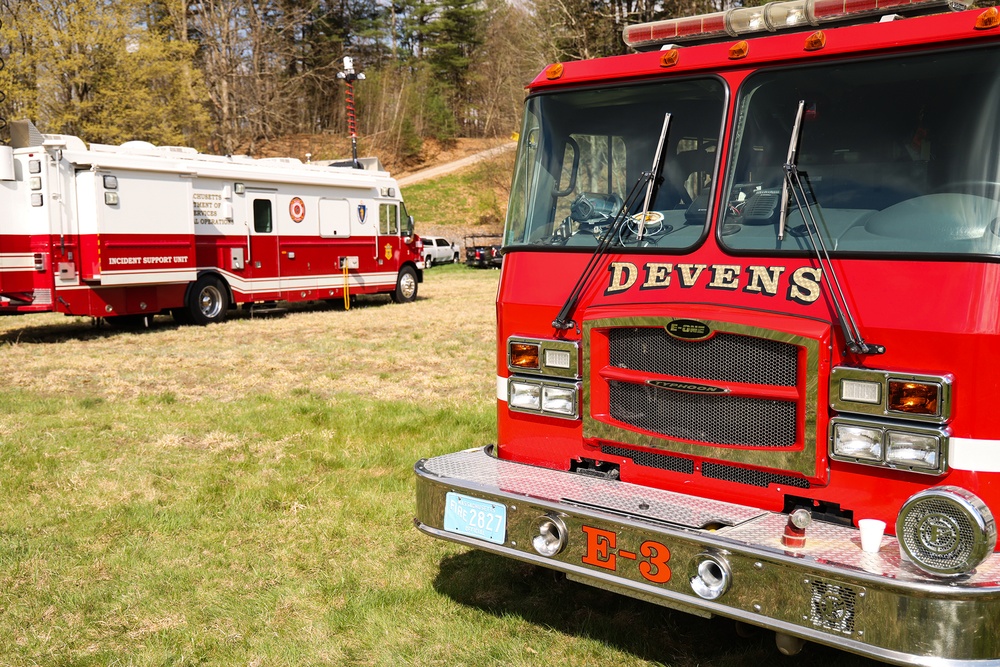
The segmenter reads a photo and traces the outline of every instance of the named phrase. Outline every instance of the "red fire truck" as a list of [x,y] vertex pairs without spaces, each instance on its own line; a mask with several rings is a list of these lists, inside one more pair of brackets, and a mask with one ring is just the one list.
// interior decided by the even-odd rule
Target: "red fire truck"
[[718,615],[775,630],[781,651],[794,654],[806,639],[902,665],[1000,664],[1000,568],[994,512],[1000,512],[1000,385],[995,369],[1000,345],[1000,17],[996,9],[944,12],[940,3],[902,0],[796,0],[628,27],[624,38],[638,54],[548,66],[529,86],[504,240],[504,259],[497,301],[497,444],[417,462],[417,526],[427,534],[564,572],[570,579],[703,615]]
[[106,319],[114,323],[131,323],[162,312],[171,312],[177,320],[205,324],[222,321],[231,305],[328,299],[348,301],[351,294],[389,293],[397,301],[414,301],[423,268],[420,245],[394,179],[373,162],[363,169],[305,164],[296,159],[253,159],[245,157],[204,155],[185,147],[157,147],[145,142],[129,142],[120,146],[89,144],[73,136],[40,134],[29,122],[12,123],[12,145],[0,151],[0,315],[50,311]]

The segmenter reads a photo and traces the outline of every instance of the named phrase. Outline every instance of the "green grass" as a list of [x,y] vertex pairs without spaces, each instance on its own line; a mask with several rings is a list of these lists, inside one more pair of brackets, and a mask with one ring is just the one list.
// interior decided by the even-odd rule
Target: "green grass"
[[[172,326],[167,319],[140,333],[93,329],[87,321],[50,315],[0,319],[0,359],[6,368],[0,399],[0,665],[387,665],[620,665],[733,666],[773,662],[777,657],[769,632],[749,641],[736,639],[729,622],[699,619],[567,581],[547,571],[426,537],[413,528],[415,460],[490,442],[495,434],[494,298],[498,273],[455,266],[431,269],[416,303],[398,306],[374,298],[348,311],[306,306],[281,319],[241,318],[206,328]],[[802,664],[860,664],[864,661],[813,646]]]

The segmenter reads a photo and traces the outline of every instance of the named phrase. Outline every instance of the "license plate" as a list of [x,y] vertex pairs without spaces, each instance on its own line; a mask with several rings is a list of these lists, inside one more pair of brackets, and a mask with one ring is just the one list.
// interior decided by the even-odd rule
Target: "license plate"
[[484,540],[498,544],[504,544],[506,529],[506,505],[465,496],[450,491],[446,495],[446,504],[444,516],[444,529],[449,532]]

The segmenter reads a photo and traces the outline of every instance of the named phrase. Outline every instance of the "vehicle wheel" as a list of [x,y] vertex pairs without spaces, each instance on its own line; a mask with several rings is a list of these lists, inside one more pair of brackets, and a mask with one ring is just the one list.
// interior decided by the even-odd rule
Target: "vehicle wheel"
[[459,253],[456,252],[453,257],[453,263],[457,263],[456,264],[460,262],[460,258]]
[[414,302],[417,296],[418,285],[414,269],[410,266],[405,266],[400,271],[397,280],[397,284],[395,289],[391,296],[393,301],[397,303],[401,303]]
[[188,295],[187,309],[194,324],[205,325],[224,321],[226,317],[228,308],[228,296],[224,285],[218,278],[210,275],[199,278],[193,285]]
[[180,308],[175,308],[170,310],[170,314],[175,322],[182,325],[190,324],[193,322],[191,314],[187,307]]
[[433,266],[433,260],[432,256],[428,255],[425,259],[425,269],[430,268]]

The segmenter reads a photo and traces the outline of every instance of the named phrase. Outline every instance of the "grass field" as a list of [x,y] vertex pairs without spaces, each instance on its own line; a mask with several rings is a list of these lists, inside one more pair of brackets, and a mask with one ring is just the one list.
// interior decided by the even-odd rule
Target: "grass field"
[[[447,265],[429,270],[416,304],[395,305],[380,297],[364,300],[349,311],[325,306],[299,307],[283,318],[237,318],[208,328],[176,327],[165,317],[139,333],[93,328],[87,320],[50,315],[0,319],[0,639],[0,665],[749,665],[780,661],[769,632],[749,640],[738,639],[726,620],[707,621],[567,582],[551,573],[425,537],[413,529],[413,463],[419,458],[491,442],[495,427],[494,299],[498,273]],[[832,650],[811,645],[798,664],[868,664]]]

